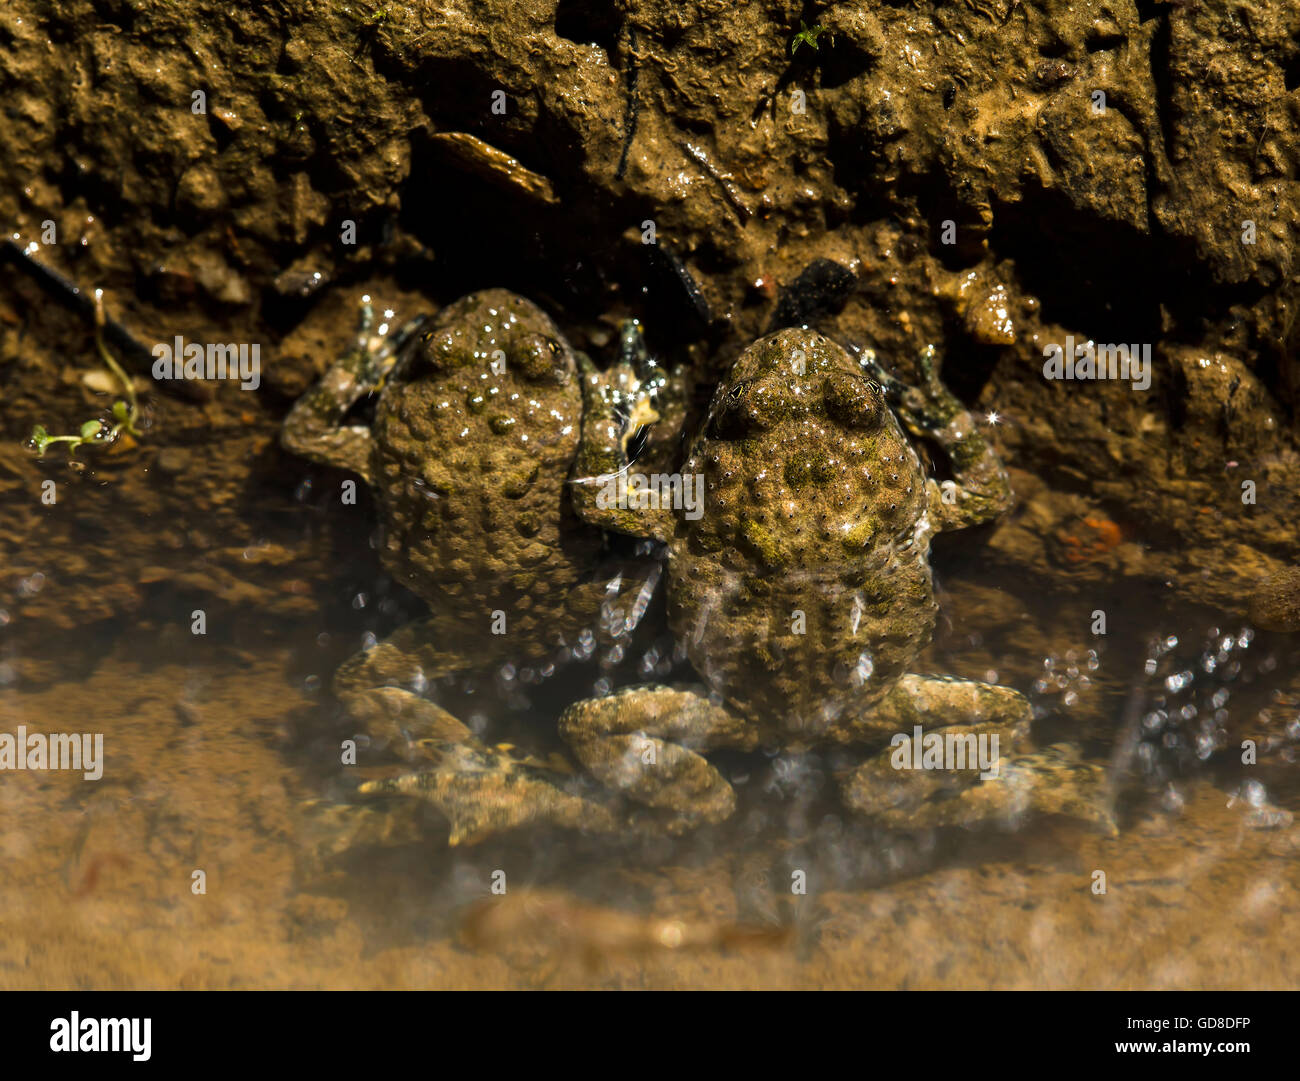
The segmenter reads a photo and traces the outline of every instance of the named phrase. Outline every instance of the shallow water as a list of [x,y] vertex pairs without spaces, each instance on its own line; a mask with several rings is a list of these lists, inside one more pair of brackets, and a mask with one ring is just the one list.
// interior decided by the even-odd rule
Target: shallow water
[[[1113,767],[1120,789],[1121,835],[1111,838],[1062,819],[1031,819],[1012,829],[893,833],[853,821],[836,803],[823,759],[724,755],[722,765],[741,792],[741,809],[729,823],[674,841],[607,841],[542,830],[449,851],[445,825],[431,808],[392,816],[407,833],[315,863],[319,824],[303,808],[341,796],[335,738],[347,728],[327,690],[330,670],[370,633],[382,632],[419,604],[388,584],[361,539],[349,554],[319,537],[316,519],[266,527],[285,535],[300,529],[304,548],[347,570],[313,585],[318,616],[284,620],[234,610],[206,637],[188,633],[189,600],[167,586],[149,596],[133,625],[103,624],[66,636],[61,656],[42,667],[42,627],[19,607],[6,613],[0,730],[93,731],[105,734],[104,777],[92,782],[66,773],[8,772],[0,786],[4,905],[0,907],[0,985],[7,988],[554,987],[1190,988],[1295,986],[1300,834],[1288,823],[1261,829],[1239,770],[1165,748],[1142,753],[1121,735],[1186,670],[1197,677],[1165,710],[1222,693],[1219,728],[1234,735],[1265,723],[1282,747],[1261,770],[1271,807],[1298,808],[1285,717],[1295,717],[1296,646],[1284,636],[1246,635],[1238,671],[1205,674],[1200,639],[1213,627],[1206,612],[1149,612],[1098,643],[1077,597],[1045,597],[982,569],[957,545],[936,552],[944,617],[922,668],[1006,682],[1033,694],[1040,738],[1072,737]],[[597,659],[561,670],[513,711],[493,696],[489,678],[444,689],[444,700],[465,717],[480,716],[490,737],[533,738],[542,751],[557,708],[602,677]],[[463,923],[501,870],[520,912],[502,928],[468,942]],[[700,948],[670,948],[653,916],[705,938]],[[654,606],[629,653],[661,647]],[[1151,639],[1185,638],[1146,676]],[[747,927],[787,929],[770,939],[744,940],[727,931]],[[83,494],[117,514],[111,490]],[[301,478],[289,472],[280,479],[289,505]],[[794,873],[804,872],[806,894],[791,893]],[[383,594],[395,600],[385,614],[372,601]],[[201,869],[207,892],[192,890]]]

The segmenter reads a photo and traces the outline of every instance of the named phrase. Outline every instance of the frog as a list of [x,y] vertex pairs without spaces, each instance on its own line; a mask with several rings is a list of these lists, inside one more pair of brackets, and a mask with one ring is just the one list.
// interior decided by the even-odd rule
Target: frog
[[[1014,502],[1007,471],[970,413],[942,382],[931,345],[919,357],[920,384],[911,387],[888,372],[870,349],[854,355],[818,330],[796,326],[763,336],[739,354],[718,386],[683,463],[678,485],[702,478],[704,510],[688,513],[676,498],[596,499],[599,484],[576,488],[578,515],[603,529],[654,539],[666,549],[668,623],[703,685],[648,684],[574,702],[560,715],[559,731],[585,769],[669,835],[723,822],[736,810],[736,791],[707,756],[716,750],[801,752],[820,746],[853,754],[839,790],[848,808],[888,828],[923,829],[1019,821],[1028,811],[1061,814],[1116,832],[1104,768],[1083,761],[1072,744],[1030,747],[1031,705],[1013,687],[912,671],[913,663],[931,639],[937,611],[929,556],[932,536],[994,520]],[[973,736],[995,749],[990,761],[953,769],[905,769],[918,730],[964,741]],[[624,440],[610,427],[587,426],[582,461],[606,481],[628,468]],[[908,436],[933,442],[951,462],[951,480],[929,476]]]
[[[583,424],[632,435],[664,419],[651,405],[669,402],[668,379],[645,347],[639,323],[624,323],[618,360],[604,372],[571,346],[549,315],[531,301],[503,289],[487,289],[462,297],[436,313],[374,330],[374,306],[364,298],[357,338],[292,407],[282,426],[281,443],[292,454],[353,473],[372,489],[382,522],[381,561],[388,573],[427,603],[430,612],[344,662],[333,677],[333,692],[374,749],[413,768],[359,785],[358,796],[412,796],[433,804],[448,821],[450,844],[473,844],[499,831],[542,822],[594,831],[618,829],[618,817],[546,764],[505,746],[487,746],[459,719],[430,699],[429,690],[441,676],[505,662],[524,664],[570,647],[644,582],[602,569],[602,533],[576,515],[571,474],[590,472],[579,463]],[[366,814],[359,803],[328,812],[356,827],[338,848],[384,832],[384,812]],[[348,423],[349,410],[368,395],[375,399],[371,423]]]

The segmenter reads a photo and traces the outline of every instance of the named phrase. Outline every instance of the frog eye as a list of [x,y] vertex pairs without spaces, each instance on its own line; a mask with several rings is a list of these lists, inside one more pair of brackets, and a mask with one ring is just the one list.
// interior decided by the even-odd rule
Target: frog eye
[[707,428],[710,437],[720,439],[737,439],[767,426],[762,408],[761,393],[754,386],[754,380],[743,380],[730,387],[717,398],[709,418]]
[[555,373],[560,364],[564,352],[560,344],[554,339],[545,335],[534,333],[528,333],[517,338],[512,342],[508,353],[507,364],[513,363],[524,377],[531,380],[541,380]]
[[463,350],[454,331],[448,328],[430,330],[422,335],[420,341],[420,351],[423,360],[429,364],[435,371],[449,371],[463,364]]
[[884,406],[881,388],[877,383],[849,373],[836,371],[828,374],[823,384],[823,398],[827,413],[830,417],[846,427],[868,429],[876,427],[882,421]]

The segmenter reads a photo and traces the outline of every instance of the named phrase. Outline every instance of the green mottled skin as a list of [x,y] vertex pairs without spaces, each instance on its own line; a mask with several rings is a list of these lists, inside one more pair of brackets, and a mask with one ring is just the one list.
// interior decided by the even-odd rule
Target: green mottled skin
[[[386,528],[381,554],[386,567],[407,587],[431,602],[430,632],[473,657],[505,648],[514,655],[543,652],[565,638],[572,644],[576,618],[567,607],[595,564],[600,535],[579,523],[568,496],[567,481],[580,436],[582,396],[573,353],[549,317],[529,302],[502,290],[470,295],[445,309],[421,339],[407,379],[384,390],[373,423],[372,473]],[[507,613],[507,635],[492,635],[489,616],[494,609]]]
[[[683,471],[704,475],[706,513],[696,522],[679,515],[669,547],[669,617],[701,677],[736,709],[761,727],[813,736],[832,735],[843,725],[856,727],[929,640],[936,613],[928,561],[930,531],[927,483],[917,456],[884,400],[882,391],[841,347],[810,331],[788,330],[767,337],[742,354],[715,396],[710,418],[689,452]],[[793,351],[802,350],[803,375],[792,370]],[[803,612],[803,633],[794,633],[796,612]]]
[[[364,336],[296,405],[284,425],[283,442],[294,453],[359,473],[373,488],[383,517],[382,562],[395,578],[429,603],[429,614],[343,664],[335,678],[334,690],[377,745],[421,765],[420,772],[362,788],[362,793],[403,793],[433,802],[451,821],[451,843],[467,842],[533,820],[612,829],[609,813],[561,789],[544,773],[477,742],[459,721],[422,696],[434,679],[457,670],[536,658],[576,641],[581,631],[594,625],[607,589],[596,573],[601,533],[578,520],[569,492],[570,472],[579,445],[585,383],[599,382],[599,375],[580,378],[574,353],[548,316],[529,301],[499,289],[469,295],[444,309],[399,361],[400,379],[379,371],[382,348]],[[341,424],[349,405],[383,382],[370,429]]]
[[[963,824],[1019,813],[1030,806],[1110,824],[1109,810],[1096,798],[1102,772],[1063,754],[1009,758],[1028,733],[1030,713],[1026,700],[1012,689],[907,671],[930,638],[936,614],[928,556],[932,533],[989,519],[1011,504],[1007,475],[964,408],[937,380],[930,349],[920,358],[924,387],[908,388],[813,330],[787,328],[756,342],[740,356],[714,396],[707,420],[688,452],[682,472],[704,476],[704,513],[694,520],[680,508],[648,506],[607,510],[579,500],[579,513],[594,523],[668,542],[668,612],[672,629],[710,693],[660,686],[629,688],[568,707],[559,728],[585,766],[604,784],[653,809],[663,829],[673,833],[729,817],[736,794],[704,754],[717,747],[798,749],[819,742],[859,742],[876,748],[843,784],[848,804],[891,825],[914,827]],[[899,771],[879,749],[895,733],[911,734],[912,725],[998,739],[1005,780],[981,780],[975,770]],[[909,428],[928,434],[948,452],[957,479],[946,490],[927,477],[887,400],[893,394]],[[619,441],[606,425],[586,428],[580,459],[617,469]]]

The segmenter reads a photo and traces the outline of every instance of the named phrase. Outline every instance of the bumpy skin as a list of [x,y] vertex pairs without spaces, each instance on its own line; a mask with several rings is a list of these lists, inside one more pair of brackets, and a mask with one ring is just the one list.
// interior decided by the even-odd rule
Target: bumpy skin
[[[712,695],[665,687],[634,688],[572,706],[561,719],[561,730],[586,766],[603,782],[662,812],[670,833],[728,817],[735,805],[730,786],[700,753],[716,747],[797,747],[830,742],[881,743],[921,722],[927,730],[999,736],[1001,752],[1010,751],[1028,735],[1028,702],[1014,690],[967,681],[905,674],[930,637],[936,613],[928,556],[932,533],[985,520],[1011,504],[1006,474],[965,411],[933,374],[932,352],[922,357],[923,388],[907,388],[814,331],[789,329],[767,336],[744,352],[715,394],[706,423],[690,449],[683,471],[704,477],[705,510],[696,521],[672,507],[605,508],[580,500],[579,511],[591,522],[668,541],[669,614],[673,629]],[[959,824],[1017,812],[1033,805],[1110,823],[1100,795],[1101,773],[1059,755],[1005,762],[1004,783],[978,780],[975,771],[896,771],[885,754],[867,761],[844,785],[848,803],[892,825],[907,826]],[[911,428],[930,436],[948,451],[958,480],[943,487],[927,479],[886,398],[893,397]],[[610,424],[587,425],[579,461],[608,475],[621,467],[620,442]],[[1077,798],[1039,798],[1049,774],[1056,785],[1068,782]]]
[[[503,637],[513,654],[546,652],[567,636],[572,645],[575,620],[564,607],[594,567],[600,542],[598,532],[581,527],[565,490],[580,434],[582,397],[573,353],[549,317],[530,303],[505,291],[492,290],[463,298],[442,311],[421,340],[406,381],[389,387],[378,402],[373,429],[372,470],[385,523],[384,564],[404,584],[432,603],[437,636],[470,655],[501,651]],[[490,612],[506,612],[508,634],[492,635]]]
[[[574,354],[549,317],[528,301],[501,289],[469,295],[448,307],[409,346],[395,350],[364,332],[357,344],[295,407],[286,421],[282,441],[294,453],[359,473],[374,488],[384,520],[383,563],[396,578],[428,602],[431,614],[345,663],[335,677],[335,691],[376,741],[424,768],[420,774],[361,790],[412,794],[436,804],[452,822],[451,842],[476,840],[494,830],[538,820],[613,829],[608,813],[561,790],[537,770],[477,743],[457,720],[421,696],[427,684],[448,672],[510,659],[524,661],[575,641],[596,619],[608,590],[594,573],[601,535],[578,520],[568,493],[570,468],[579,445],[583,394]],[[354,402],[383,383],[372,428],[340,425],[342,417]],[[496,612],[504,615],[506,634],[493,633]]]
[[[683,471],[705,476],[706,513],[697,523],[680,518],[670,545],[670,619],[694,666],[711,688],[764,731],[764,742],[848,736],[928,642],[936,614],[928,557],[930,523],[925,479],[917,456],[884,401],[883,393],[842,349],[820,336],[788,330],[767,338],[742,354],[717,396],[705,430],[692,446]],[[804,376],[790,370],[801,362]]]

